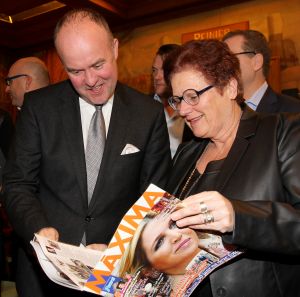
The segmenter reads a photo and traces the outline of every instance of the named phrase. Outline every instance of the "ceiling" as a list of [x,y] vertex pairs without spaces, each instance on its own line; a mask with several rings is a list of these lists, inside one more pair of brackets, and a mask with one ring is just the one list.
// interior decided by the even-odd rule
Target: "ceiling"
[[66,12],[72,8],[89,7],[98,10],[107,20],[113,32],[118,32],[175,18],[195,13],[221,8],[226,6],[248,1],[250,0],[60,0],[56,1],[46,0],[0,0],[0,47],[4,47],[10,49],[21,49],[39,46],[51,43],[54,27],[59,18]]

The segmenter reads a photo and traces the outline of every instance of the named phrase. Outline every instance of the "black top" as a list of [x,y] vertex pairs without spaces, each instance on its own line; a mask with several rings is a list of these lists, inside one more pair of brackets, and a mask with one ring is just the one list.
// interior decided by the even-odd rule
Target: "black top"
[[[203,174],[201,174],[196,170],[191,170],[184,180],[182,184],[179,188],[180,189],[179,193],[180,193],[183,199],[189,196],[203,191],[207,191],[214,190],[218,175],[221,170],[222,165],[224,161],[224,159],[220,160],[214,161],[208,163],[206,168]],[[199,284],[191,296],[196,297],[196,296],[207,297],[213,297],[210,284],[209,277],[207,277],[203,282]],[[184,191],[181,190],[187,185]],[[188,183],[186,182],[191,177]]]

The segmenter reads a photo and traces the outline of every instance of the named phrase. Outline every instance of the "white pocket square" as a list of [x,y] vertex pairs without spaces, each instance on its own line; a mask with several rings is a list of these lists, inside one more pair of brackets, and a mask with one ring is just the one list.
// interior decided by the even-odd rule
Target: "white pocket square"
[[136,153],[140,151],[138,148],[131,144],[126,144],[126,145],[123,150],[122,149],[121,155],[124,155]]

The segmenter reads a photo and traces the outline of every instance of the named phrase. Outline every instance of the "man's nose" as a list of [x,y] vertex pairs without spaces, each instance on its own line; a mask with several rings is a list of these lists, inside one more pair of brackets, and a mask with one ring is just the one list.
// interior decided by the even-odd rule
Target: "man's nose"
[[94,72],[89,70],[85,72],[85,82],[88,86],[92,87],[96,84],[97,80],[97,75],[94,73],[92,73]]
[[159,80],[163,79],[164,75],[164,73],[162,69],[158,69],[160,70],[157,70],[154,76],[154,79]]

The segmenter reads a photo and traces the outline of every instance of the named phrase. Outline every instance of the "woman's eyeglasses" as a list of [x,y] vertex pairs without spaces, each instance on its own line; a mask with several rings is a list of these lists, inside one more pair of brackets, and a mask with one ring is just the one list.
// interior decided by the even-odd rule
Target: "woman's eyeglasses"
[[201,95],[213,87],[214,86],[210,85],[198,91],[194,89],[188,89],[184,91],[182,96],[173,96],[168,99],[169,104],[174,110],[178,110],[182,100],[184,100],[187,104],[191,105],[195,105],[199,103],[200,97]]

